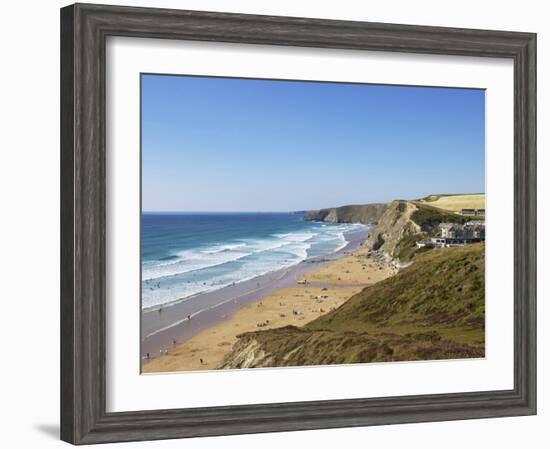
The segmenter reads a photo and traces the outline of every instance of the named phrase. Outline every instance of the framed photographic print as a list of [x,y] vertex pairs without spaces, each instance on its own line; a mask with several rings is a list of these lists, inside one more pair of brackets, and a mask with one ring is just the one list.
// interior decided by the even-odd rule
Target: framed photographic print
[[536,38],[535,34],[326,20],[77,4],[61,9],[61,439],[79,444],[525,415],[536,414]]

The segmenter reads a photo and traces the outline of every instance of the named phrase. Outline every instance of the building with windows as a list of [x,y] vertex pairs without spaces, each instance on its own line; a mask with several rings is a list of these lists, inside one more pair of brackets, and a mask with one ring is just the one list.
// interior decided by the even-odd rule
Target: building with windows
[[485,209],[472,209],[466,208],[468,209],[461,209],[461,215],[468,216],[484,216],[485,214]]
[[415,243],[418,248],[427,247],[441,247],[459,246],[479,242],[485,240],[485,221],[481,220],[471,220],[464,224],[454,223],[439,223],[439,236],[421,240],[420,240]]

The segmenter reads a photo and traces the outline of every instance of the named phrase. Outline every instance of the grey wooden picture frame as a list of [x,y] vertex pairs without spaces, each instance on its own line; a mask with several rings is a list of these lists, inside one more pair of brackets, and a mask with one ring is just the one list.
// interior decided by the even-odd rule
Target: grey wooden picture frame
[[[536,34],[522,32],[494,31],[205,12],[79,4],[61,9],[61,329],[61,439],[74,444],[84,444],[359,426],[528,415],[536,414]],[[363,50],[510,58],[514,65],[514,305],[514,388],[510,390],[342,400],[337,400],[110,413],[106,412],[105,328],[106,316],[106,236],[105,49],[107,36],[116,36]]]

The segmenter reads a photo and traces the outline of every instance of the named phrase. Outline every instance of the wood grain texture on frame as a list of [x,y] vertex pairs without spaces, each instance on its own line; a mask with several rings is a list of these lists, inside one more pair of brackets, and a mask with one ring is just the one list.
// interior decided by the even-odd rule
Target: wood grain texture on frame
[[[77,4],[61,9],[61,390],[61,439],[74,444],[82,444],[373,425],[525,415],[536,414],[536,34],[477,30],[189,11]],[[512,390],[362,399],[303,402],[110,413],[106,413],[105,342],[106,261],[105,240],[106,217],[105,148],[105,44],[107,36],[120,36],[258,44],[508,58],[514,60],[514,242],[514,386]]]

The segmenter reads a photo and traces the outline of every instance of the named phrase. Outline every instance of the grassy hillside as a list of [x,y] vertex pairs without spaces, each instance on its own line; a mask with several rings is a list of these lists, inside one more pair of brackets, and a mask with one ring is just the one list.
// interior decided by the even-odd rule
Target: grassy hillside
[[415,263],[394,276],[364,289],[337,309],[313,321],[301,328],[290,326],[283,328],[242,334],[225,363],[225,367],[292,366],[385,361],[484,357],[484,324],[485,320],[484,281],[484,243],[468,246],[428,251],[417,255]]
[[445,222],[460,223],[465,223],[473,218],[464,216],[435,207],[430,204],[427,204],[419,202],[415,202],[417,209],[411,216],[411,219],[418,225],[419,225],[424,232],[430,232],[439,225],[439,223]]
[[463,194],[441,195],[430,195],[418,201],[418,202],[431,205],[430,206],[449,211],[459,212],[463,209],[485,209],[485,194],[481,193],[476,194]]
[[471,220],[471,217],[464,216],[428,205],[420,202],[414,202],[417,208],[411,215],[411,220],[420,227],[421,232],[413,235],[405,236],[399,240],[392,255],[401,262],[407,262],[411,260],[418,254],[425,252],[426,248],[416,248],[416,242],[424,238],[436,236],[439,232],[438,225],[443,222],[449,222],[462,224]]

